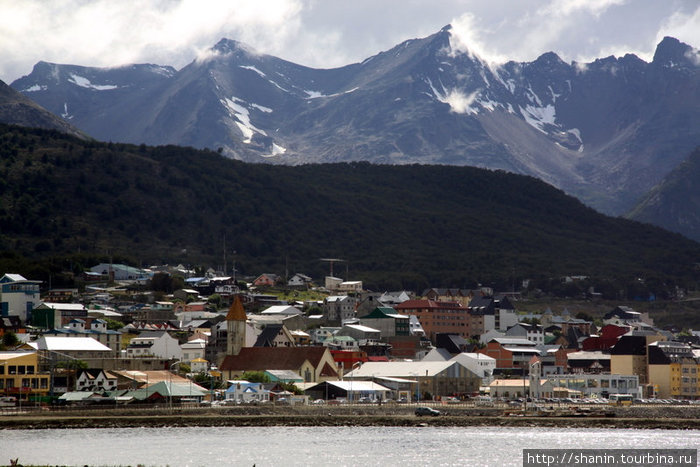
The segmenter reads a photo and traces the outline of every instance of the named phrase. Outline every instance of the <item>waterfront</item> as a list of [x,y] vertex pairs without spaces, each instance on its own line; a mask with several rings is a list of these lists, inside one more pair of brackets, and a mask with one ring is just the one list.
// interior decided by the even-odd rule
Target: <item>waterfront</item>
[[262,467],[275,465],[296,466],[364,466],[409,465],[452,466],[469,464],[487,466],[522,465],[522,450],[544,448],[697,448],[700,444],[700,430],[581,429],[498,427],[378,427],[203,427],[17,430],[3,430],[0,435],[0,464],[9,463],[9,459],[19,458],[20,463],[60,465],[99,465],[192,466],[229,465]]

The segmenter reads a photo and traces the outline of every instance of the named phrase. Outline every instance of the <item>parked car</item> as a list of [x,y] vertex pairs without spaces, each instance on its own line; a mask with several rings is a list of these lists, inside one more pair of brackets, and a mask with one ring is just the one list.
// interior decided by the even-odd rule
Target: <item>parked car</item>
[[415,415],[420,417],[423,416],[438,416],[440,415],[440,411],[432,408],[430,407],[417,407],[415,410]]

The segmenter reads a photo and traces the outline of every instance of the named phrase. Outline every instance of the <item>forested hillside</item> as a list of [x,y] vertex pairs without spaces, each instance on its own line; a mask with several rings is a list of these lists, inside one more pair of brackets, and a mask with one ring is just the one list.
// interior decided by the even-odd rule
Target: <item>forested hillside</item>
[[[161,262],[221,267],[226,247],[229,271],[235,257],[238,274],[285,273],[303,272],[320,279],[329,270],[320,257],[346,258],[350,277],[375,290],[406,288],[419,290],[427,286],[472,286],[478,281],[504,287],[526,278],[548,278],[574,274],[617,280],[647,278],[694,287],[699,277],[694,265],[700,260],[700,245],[681,236],[635,222],[603,216],[551,186],[529,177],[465,167],[437,166],[387,166],[358,163],[306,165],[294,167],[247,164],[227,159],[214,152],[173,146],[153,147],[84,141],[52,131],[0,125],[0,227],[1,269],[16,268],[45,280],[50,270],[55,283],[61,283],[61,271],[79,272],[85,255],[119,258],[142,266]],[[336,267],[336,275],[345,276],[345,265]]]

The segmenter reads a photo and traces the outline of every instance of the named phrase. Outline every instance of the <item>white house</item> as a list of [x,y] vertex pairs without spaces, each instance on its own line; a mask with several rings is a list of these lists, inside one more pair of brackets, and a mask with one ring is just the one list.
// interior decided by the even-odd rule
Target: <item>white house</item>
[[177,340],[164,331],[158,332],[145,332],[131,340],[129,345],[126,349],[126,356],[129,358],[152,357],[167,359],[176,359],[180,360],[182,357],[182,350]]
[[225,399],[234,403],[266,402],[270,400],[270,391],[264,388],[263,383],[253,383],[243,380],[229,380],[228,382],[230,385],[225,394]]
[[116,376],[101,369],[87,369],[83,370],[79,370],[76,380],[76,391],[88,391],[99,392],[116,390],[118,380]]
[[182,362],[190,362],[197,359],[204,359],[206,343],[205,339],[197,338],[180,345],[182,356]]

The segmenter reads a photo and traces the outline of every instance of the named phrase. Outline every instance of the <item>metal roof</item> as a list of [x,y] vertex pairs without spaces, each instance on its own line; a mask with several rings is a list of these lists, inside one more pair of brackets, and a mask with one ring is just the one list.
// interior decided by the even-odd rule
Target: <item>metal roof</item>
[[61,351],[97,351],[112,352],[112,349],[102,344],[96,340],[90,337],[70,337],[48,336],[44,336],[33,342],[27,343],[32,347],[38,350]]
[[352,371],[345,376],[348,378],[393,377],[414,378],[428,376],[435,376],[453,365],[461,365],[461,363],[452,361],[432,362],[418,361],[420,362],[365,362],[358,368]]

